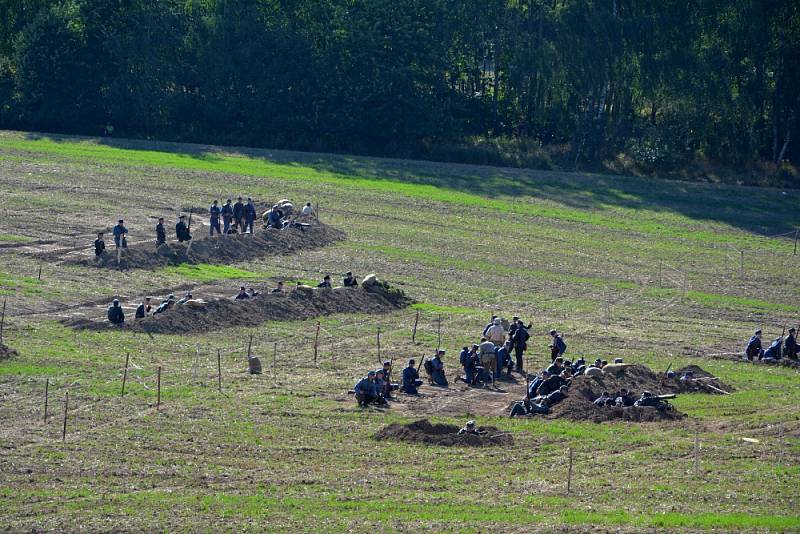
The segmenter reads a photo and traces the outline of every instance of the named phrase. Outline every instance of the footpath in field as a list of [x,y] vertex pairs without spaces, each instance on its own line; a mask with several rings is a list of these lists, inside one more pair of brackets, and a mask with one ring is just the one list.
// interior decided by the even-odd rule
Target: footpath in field
[[[596,406],[592,403],[605,391],[614,394],[625,387],[636,399],[646,390],[656,395],[688,393],[723,395],[734,390],[730,387],[698,366],[692,365],[676,371],[674,379],[655,372],[643,365],[625,365],[624,367],[597,377],[579,376],[573,378],[566,399],[553,406],[549,414],[532,416],[533,418],[560,419],[601,422],[625,420],[630,421],[664,421],[681,419],[687,416],[675,409],[661,410],[651,407],[628,407]],[[423,386],[418,397],[398,394],[391,408],[403,414],[434,416],[508,416],[514,403],[525,396],[527,383],[520,377],[513,376],[507,380],[498,380],[497,388],[489,387],[485,388],[468,386],[465,382],[452,380],[448,388]],[[695,378],[690,381],[682,381],[678,378],[682,376],[690,370]]]
[[[185,305],[177,304],[162,313],[140,319],[126,318],[124,329],[140,332],[172,334],[183,334],[203,332],[235,326],[256,326],[268,320],[300,320],[337,313],[382,313],[407,306],[413,302],[400,290],[379,282],[372,285],[363,285],[357,288],[338,287],[334,288],[313,288],[302,286],[280,293],[264,293],[245,300],[235,300],[231,298],[223,298],[206,301],[198,299]],[[77,329],[106,330],[121,328],[108,322],[103,308],[97,307],[91,310],[92,316],[74,316],[64,319],[63,324]]]
[[320,248],[347,238],[344,232],[310,217],[297,218],[296,223],[280,230],[272,228],[259,230],[252,234],[236,234],[224,236],[200,236],[195,231],[195,238],[191,242],[191,248],[185,243],[169,242],[156,248],[154,241],[135,243],[122,250],[119,260],[111,242],[111,247],[99,257],[86,255],[86,251],[69,253],[65,257],[62,252],[48,252],[40,254],[41,258],[49,262],[62,262],[68,264],[111,269],[152,269],[168,265],[205,263],[216,264],[225,264],[257,258],[272,254],[290,254],[298,251]]

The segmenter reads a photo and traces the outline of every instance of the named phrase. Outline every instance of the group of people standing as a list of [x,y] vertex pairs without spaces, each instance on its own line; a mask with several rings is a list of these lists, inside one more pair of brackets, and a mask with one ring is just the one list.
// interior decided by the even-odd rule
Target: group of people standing
[[[209,209],[210,235],[213,236],[215,231],[218,234],[224,233],[226,235],[234,233],[253,233],[253,225],[257,217],[257,211],[252,198],[248,197],[246,205],[243,201],[240,195],[234,205],[229,197],[221,208],[215,199]],[[219,222],[222,221],[222,229]]]
[[[220,235],[225,235],[254,232],[254,224],[257,218],[257,211],[253,198],[247,197],[246,204],[240,195],[234,204],[230,198],[221,207],[215,199],[209,209],[209,232],[212,237],[216,233]],[[265,215],[266,226],[281,229],[287,224],[285,219],[288,215],[285,208],[275,204]],[[191,226],[191,217],[181,214],[175,226],[175,236],[179,243],[192,241]],[[116,249],[124,249],[128,247],[127,239],[129,231],[123,219],[119,219],[117,224],[112,229],[114,244]],[[166,219],[160,217],[155,227],[156,247],[166,244],[167,234],[164,224]],[[98,232],[94,245],[95,256],[100,256],[107,250],[103,232]],[[316,215],[309,201],[301,210],[302,215]],[[291,210],[291,205],[286,201],[287,204]]]

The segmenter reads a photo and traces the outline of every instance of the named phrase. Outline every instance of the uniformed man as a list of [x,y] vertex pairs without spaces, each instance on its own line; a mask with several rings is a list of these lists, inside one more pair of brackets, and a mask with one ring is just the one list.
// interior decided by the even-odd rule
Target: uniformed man
[[755,331],[754,335],[750,339],[747,344],[745,353],[746,357],[749,361],[753,361],[756,357],[761,360],[763,350],[761,342],[762,331],[760,329]]
[[444,365],[442,358],[445,354],[444,350],[439,349],[431,360],[431,378],[436,385],[447,387],[448,383],[446,376],[445,377]]
[[245,210],[244,205],[242,201],[242,196],[237,197],[237,202],[233,206],[233,211],[234,225],[241,234],[244,230],[244,222]]
[[218,205],[218,201],[214,200],[209,210],[210,221],[210,235],[213,236],[216,229],[217,234],[221,234],[220,220],[221,214],[221,210]]
[[113,229],[113,233],[115,245],[116,248],[127,248],[127,243],[126,238],[128,231],[124,224],[124,222],[121,218]]
[[343,286],[346,287],[357,287],[358,283],[356,279],[351,271],[348,271],[345,276],[343,280]]
[[190,231],[185,222],[186,216],[181,214],[175,228],[176,232],[176,236],[179,242],[190,241],[192,238]]
[[796,360],[798,356],[798,346],[796,340],[796,332],[795,328],[790,328],[788,335],[784,341],[783,355],[790,359]]
[[97,239],[94,241],[95,255],[99,256],[103,254],[106,248],[104,240],[104,235],[101,231],[97,235]]
[[330,288],[332,287],[330,275],[325,275],[322,282],[317,285],[318,288]]
[[107,309],[107,315],[109,322],[115,325],[123,325],[125,317],[124,312],[122,308],[118,299],[114,299],[111,306]]
[[231,226],[233,219],[233,209],[231,205],[231,199],[229,198],[226,203],[221,209],[221,213],[223,221],[223,231],[224,235],[228,235],[230,231]]
[[140,303],[135,312],[135,318],[140,319],[138,318],[143,318],[150,314],[152,309],[151,302],[151,297],[145,297],[144,302]]
[[158,219],[158,223],[155,228],[156,234],[156,246],[158,247],[166,243],[166,234],[164,226],[164,217]]
[[355,397],[360,407],[365,407],[370,404],[384,404],[386,401],[378,395],[376,388],[375,381],[376,374],[375,371],[369,371],[366,377],[363,378],[355,385],[354,390]]
[[403,369],[402,376],[402,385],[400,390],[408,394],[414,395],[418,394],[418,388],[422,385],[423,381],[419,379],[419,375],[418,371],[415,367],[415,359],[409,359],[407,367]]
[[550,346],[551,350],[551,356],[552,360],[554,360],[565,353],[567,346],[562,337],[555,329],[551,329],[549,333],[553,339]]
[[253,233],[253,225],[257,215],[256,209],[252,198],[248,197],[247,202],[244,208],[244,232]]

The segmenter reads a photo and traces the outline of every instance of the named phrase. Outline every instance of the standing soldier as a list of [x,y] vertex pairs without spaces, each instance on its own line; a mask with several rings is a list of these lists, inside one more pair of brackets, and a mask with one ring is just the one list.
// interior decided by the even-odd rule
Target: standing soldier
[[97,238],[94,243],[95,251],[95,256],[99,256],[103,254],[105,250],[104,234],[100,231],[97,235]]
[[121,218],[113,229],[114,240],[116,248],[127,248],[127,243],[126,238],[128,231],[124,224],[124,222]]
[[549,333],[553,338],[551,346],[550,344],[551,352],[551,357],[553,361],[564,354],[567,348],[567,346],[562,337],[555,329],[551,329]]
[[520,319],[516,317],[516,326],[511,341],[514,349],[516,362],[516,368],[519,373],[524,373],[524,353],[527,348],[526,342],[530,337],[528,330],[530,326],[526,327]]
[[223,234],[228,235],[231,225],[233,217],[233,209],[231,205],[231,200],[230,198],[226,200],[226,204],[222,207],[221,212],[223,220]]
[[218,201],[214,200],[209,210],[210,218],[210,235],[213,236],[216,229],[217,234],[221,234],[220,223],[220,219],[221,211],[218,205]]
[[242,197],[238,197],[236,202],[233,206],[233,210],[234,226],[240,234],[244,232],[244,218],[245,212],[244,205],[242,201]]
[[162,217],[158,219],[158,223],[155,228],[156,232],[156,244],[157,248],[166,243],[166,234],[164,226],[164,218]]
[[244,232],[248,231],[253,235],[253,225],[257,215],[256,209],[252,198],[248,197],[248,201],[245,207],[245,223]]

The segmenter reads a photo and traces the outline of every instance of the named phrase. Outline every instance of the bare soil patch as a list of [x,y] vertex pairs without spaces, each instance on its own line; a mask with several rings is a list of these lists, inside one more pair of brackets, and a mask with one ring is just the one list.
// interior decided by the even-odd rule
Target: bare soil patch
[[[669,378],[642,365],[626,365],[619,374],[608,374],[595,378],[580,376],[573,378],[567,398],[553,407],[547,416],[535,416],[551,419],[566,418],[574,420],[599,422],[621,420],[646,422],[683,419],[686,415],[675,410],[661,411],[651,407],[597,407],[592,402],[606,390],[613,395],[623,388],[627,389],[637,398],[646,390],[656,395],[676,393],[692,393],[723,394],[734,389],[694,364],[676,371],[676,378]],[[482,388],[469,386],[459,381],[451,380],[448,388],[423,385],[417,397],[400,394],[392,403],[393,408],[402,413],[456,416],[508,416],[512,405],[525,396],[527,384],[518,374],[497,381],[497,387]],[[684,383],[678,379],[687,371],[692,371],[696,380]]]
[[[295,289],[281,293],[266,293],[247,300],[237,300],[226,298],[207,301],[204,305],[195,307],[176,305],[160,314],[139,319],[127,318],[123,328],[148,333],[181,334],[209,331],[234,326],[255,326],[269,320],[301,320],[323,315],[339,313],[382,313],[405,307],[412,302],[399,290],[371,290],[360,288],[306,289]],[[62,321],[68,326],[78,329],[102,330],[118,328],[107,321],[102,308],[94,308],[94,317],[71,317]]]
[[169,265],[206,263],[213,264],[223,264],[247,260],[272,254],[290,254],[300,250],[315,249],[346,239],[346,235],[342,231],[311,218],[301,218],[296,221],[309,226],[292,226],[279,230],[271,228],[258,229],[254,234],[236,234],[224,236],[216,235],[212,237],[199,234],[208,230],[202,227],[194,229],[191,248],[185,243],[169,242],[156,248],[154,240],[131,244],[121,252],[119,264],[117,260],[117,253],[113,246],[113,238],[107,240],[107,251],[99,257],[88,256],[85,250],[64,255],[63,251],[41,253],[40,257],[46,261],[110,269],[152,269]]
[[404,425],[393,423],[379,430],[373,437],[377,440],[389,440],[445,446],[469,446],[473,447],[513,445],[513,438],[511,434],[500,430],[493,426],[477,427],[479,434],[458,434],[459,426],[444,424],[432,424],[426,418]]

